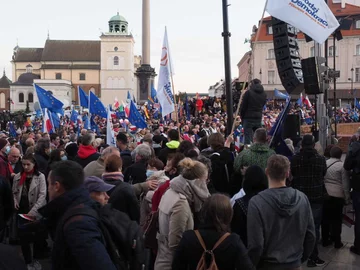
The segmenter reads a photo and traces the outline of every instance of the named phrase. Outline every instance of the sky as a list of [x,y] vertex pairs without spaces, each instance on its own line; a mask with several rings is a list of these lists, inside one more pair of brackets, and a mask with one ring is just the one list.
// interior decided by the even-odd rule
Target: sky
[[[108,32],[108,20],[118,12],[127,19],[131,31],[135,40],[135,54],[141,55],[141,48],[142,0],[63,0],[59,2],[44,0],[29,1],[25,0],[15,0],[11,1],[3,1],[1,10],[0,23],[0,69],[5,68],[7,75],[11,80],[11,58],[17,42],[20,47],[43,47],[49,30],[51,40],[98,40],[101,32]],[[175,90],[190,93],[206,93],[209,87],[224,77],[224,66],[222,28],[222,0],[150,0],[151,4],[151,65],[158,71],[160,63],[161,49],[165,26],[168,30],[169,43],[175,72],[174,79]],[[254,0],[250,1],[238,0],[228,0],[229,5],[229,26],[231,34],[230,44],[232,75],[232,79],[238,76],[237,64],[245,53],[250,49],[249,44],[244,44],[244,40],[250,37],[253,25],[257,25],[261,17],[266,0]]]

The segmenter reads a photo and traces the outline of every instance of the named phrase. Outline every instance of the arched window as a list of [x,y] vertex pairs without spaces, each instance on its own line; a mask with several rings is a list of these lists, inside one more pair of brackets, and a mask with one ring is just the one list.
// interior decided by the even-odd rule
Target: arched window
[[33,103],[34,101],[33,97],[33,93],[29,93],[28,96],[28,101],[29,103]]
[[119,25],[115,25],[115,31],[116,33],[120,32],[120,26]]
[[91,87],[89,91],[95,94],[96,94],[95,89],[94,87]]
[[114,65],[117,66],[119,65],[119,58],[120,57],[116,56],[114,58]]
[[18,99],[19,97],[19,103],[24,103],[24,94],[23,93],[19,93]]
[[127,26],[123,25],[121,27],[121,32],[124,33],[126,32],[126,27]]

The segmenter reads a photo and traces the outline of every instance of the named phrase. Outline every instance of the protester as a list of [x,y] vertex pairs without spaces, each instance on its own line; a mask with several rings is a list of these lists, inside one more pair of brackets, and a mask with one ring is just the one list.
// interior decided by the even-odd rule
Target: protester
[[268,188],[268,180],[266,175],[264,171],[260,167],[256,165],[251,165],[246,171],[244,177],[243,186],[244,196],[235,200],[233,204],[233,218],[231,222],[231,226],[232,232],[237,233],[240,237],[243,243],[247,246],[247,224],[248,204],[252,197],[253,197],[262,191]]
[[[301,144],[301,149],[299,153],[292,157],[291,164],[291,173],[293,178],[291,183],[292,187],[301,191],[307,196],[311,206],[316,233],[317,243],[320,239],[320,227],[322,219],[323,207],[324,200],[327,195],[324,182],[324,178],[327,168],[325,157],[319,155],[315,148],[315,138],[311,135],[304,135]],[[319,258],[319,252],[316,244],[307,264],[308,267],[322,266],[326,262]]]
[[326,161],[327,171],[324,180],[325,186],[329,197],[325,199],[324,204],[321,228],[323,246],[331,245],[333,241],[336,249],[343,247],[341,240],[343,212],[343,206],[350,203],[350,185],[348,172],[343,167],[343,162],[341,161],[342,151],[338,146],[333,146],[330,151],[331,158]]
[[177,130],[173,129],[168,131],[168,141],[165,145],[165,146],[160,152],[158,158],[165,164],[167,161],[168,156],[175,153],[180,144],[179,139],[179,133]]
[[43,138],[37,142],[35,149],[35,157],[37,165],[39,171],[45,175],[47,170],[48,164],[49,156],[51,152],[50,144],[50,140]]
[[360,255],[360,145],[359,136],[357,133],[356,140],[352,142],[349,146],[348,152],[344,164],[344,168],[349,171],[351,171],[351,177],[350,188],[352,188],[351,197],[352,197],[353,207],[355,211],[355,218],[354,235],[355,233],[354,245],[350,247],[350,251],[355,254]]
[[[18,214],[25,214],[32,219],[39,219],[40,217],[38,210],[46,204],[46,191],[47,193],[45,175],[38,171],[36,160],[33,155],[25,155],[22,160],[22,164],[23,168],[20,173],[15,175],[13,183],[13,191],[15,207]],[[34,237],[34,255],[32,253],[30,244],[32,240],[27,233],[19,233],[22,253],[25,261],[29,269],[41,269],[41,265],[38,261],[33,259],[37,255],[35,254],[43,238],[39,237]],[[20,216],[18,219],[22,219]]]
[[[172,266],[172,270],[183,269],[197,269],[198,264],[202,256],[205,251],[212,251],[218,269],[255,269],[248,256],[247,250],[238,235],[234,234],[230,234],[230,224],[232,216],[232,209],[228,197],[220,194],[215,194],[206,200],[201,211],[201,224],[198,231],[186,231],[183,235],[176,249]],[[209,260],[205,260],[206,264],[204,269],[209,269],[210,264]]]
[[124,175],[124,181],[129,183],[132,184],[142,183],[146,181],[146,173],[148,162],[151,158],[152,157],[152,153],[151,149],[148,145],[142,144],[138,146],[137,146],[134,151],[135,159],[135,163],[127,168]]
[[171,269],[174,251],[179,243],[183,232],[194,228],[194,219],[193,215],[197,215],[201,209],[203,202],[210,196],[206,184],[206,180],[208,177],[208,172],[205,165],[197,161],[186,158],[178,164],[182,168],[181,175],[173,179],[170,183],[170,187],[162,197],[159,207],[159,231],[157,239],[158,239],[158,253],[157,255],[154,269],[162,270]]
[[105,183],[102,179],[95,176],[90,176],[85,179],[84,184],[85,188],[89,191],[90,195],[91,198],[102,205],[106,205],[107,204],[109,199],[109,195],[106,193],[108,192],[116,186]]
[[0,138],[0,175],[5,178],[5,180],[9,183],[11,183],[11,174],[9,168],[8,158],[7,157],[10,152],[11,148],[8,142],[5,138]]
[[300,269],[302,262],[306,261],[313,250],[316,241],[314,223],[309,202],[305,194],[290,187],[286,187],[286,178],[288,178],[290,171],[290,165],[287,158],[280,155],[272,155],[267,162],[266,174],[269,180],[269,188],[254,196],[249,203],[247,221],[248,243],[249,255],[254,265],[259,269]]
[[95,176],[99,178],[102,178],[102,176],[105,171],[105,163],[107,158],[113,155],[117,157],[120,161],[120,154],[119,150],[115,147],[113,146],[109,146],[103,150],[100,157],[95,161],[90,162],[84,169],[85,177]]
[[117,147],[118,147],[120,151],[120,155],[123,163],[123,167],[122,170],[125,171],[132,163],[131,152],[128,148],[128,140],[127,136],[123,133],[118,133],[116,139]]
[[22,167],[20,152],[20,150],[19,149],[15,147],[11,147],[9,154],[8,153],[9,168],[11,175],[12,178],[18,173],[21,171]]
[[61,161],[54,166],[49,175],[48,181],[49,203],[39,211],[45,220],[54,241],[52,253],[52,268],[61,270],[65,269],[69,270],[74,269],[107,269],[114,270],[116,269],[106,249],[105,245],[98,222],[94,217],[84,215],[69,217],[63,225],[63,220],[74,208],[84,208],[97,210],[95,202],[91,199],[87,190],[83,188],[84,180],[84,175],[82,166],[72,161]]
[[263,113],[263,108],[266,103],[267,96],[262,85],[260,80],[255,79],[250,82],[249,89],[245,93],[242,98],[242,103],[240,115],[243,122],[245,140],[244,144],[249,145],[253,137],[253,131],[261,127],[261,121],[263,116],[262,111]]
[[100,156],[100,155],[93,146],[93,143],[95,139],[94,134],[86,134],[82,136],[81,143],[76,158],[75,156],[75,161],[81,165],[84,169],[91,161],[93,161],[97,160]]
[[240,174],[243,170],[252,165],[257,165],[265,170],[268,158],[276,152],[268,147],[267,142],[267,132],[264,128],[260,128],[255,131],[253,141],[254,139],[254,144],[248,149],[243,150],[235,159],[234,166],[234,170]]

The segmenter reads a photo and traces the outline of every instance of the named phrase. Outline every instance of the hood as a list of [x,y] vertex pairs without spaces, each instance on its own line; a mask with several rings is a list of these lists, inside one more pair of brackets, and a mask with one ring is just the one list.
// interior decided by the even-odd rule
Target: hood
[[170,149],[177,149],[179,147],[180,143],[179,141],[171,141],[167,143],[166,142],[166,146]]
[[272,150],[265,144],[255,143],[249,148],[251,150],[249,151],[256,152],[268,152]]
[[269,204],[279,215],[283,217],[287,217],[291,216],[298,210],[301,205],[301,197],[299,191],[290,187],[284,187],[282,188],[278,188],[268,189],[258,194],[259,196],[263,198],[265,202]]
[[96,150],[90,145],[88,146],[80,145],[78,152],[78,157],[81,159],[85,159],[92,155],[92,154],[96,153]]
[[257,93],[263,93],[264,91],[264,87],[260,84],[256,84],[252,85],[250,89]]

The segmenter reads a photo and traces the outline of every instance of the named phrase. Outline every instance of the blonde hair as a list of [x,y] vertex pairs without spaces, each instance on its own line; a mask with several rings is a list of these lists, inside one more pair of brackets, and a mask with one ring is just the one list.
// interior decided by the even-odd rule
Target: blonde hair
[[201,178],[208,174],[208,170],[206,166],[202,163],[198,161],[193,160],[189,158],[185,158],[181,161],[180,161],[179,165],[181,169],[181,175],[185,178],[189,180],[193,180]]

